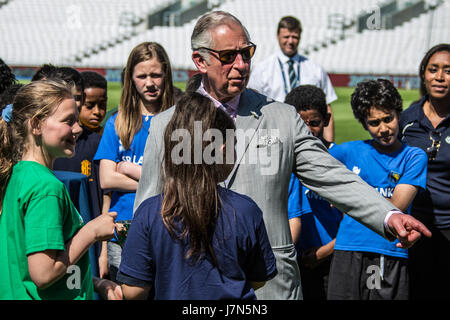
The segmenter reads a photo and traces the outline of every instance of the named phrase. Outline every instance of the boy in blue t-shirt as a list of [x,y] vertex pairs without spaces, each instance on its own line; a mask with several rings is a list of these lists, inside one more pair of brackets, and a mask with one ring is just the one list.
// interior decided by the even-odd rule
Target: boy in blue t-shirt
[[[338,210],[334,208],[325,200],[301,184],[299,180],[292,174],[289,190],[288,212],[291,231],[298,255],[298,259],[301,276],[303,296],[303,300],[326,300],[327,282],[334,245],[334,241],[342,215]],[[285,102],[294,106],[314,136],[319,138],[330,149],[333,144],[323,139],[323,131],[331,116],[327,111],[326,97],[321,89],[311,85],[302,85],[292,90],[286,97]]]
[[[402,100],[398,92],[390,81],[382,79],[359,82],[351,98],[351,105],[355,116],[370,134],[373,139],[362,141],[351,141],[332,148],[330,153],[366,182],[377,190],[403,212],[408,212],[411,203],[419,190],[426,187],[427,156],[421,149],[407,146],[399,140],[399,120],[402,109]],[[340,224],[335,244],[335,250],[330,271],[328,291],[328,299],[374,300],[383,299],[409,299],[409,282],[407,266],[408,250],[397,247],[398,241],[390,242],[346,214]]]

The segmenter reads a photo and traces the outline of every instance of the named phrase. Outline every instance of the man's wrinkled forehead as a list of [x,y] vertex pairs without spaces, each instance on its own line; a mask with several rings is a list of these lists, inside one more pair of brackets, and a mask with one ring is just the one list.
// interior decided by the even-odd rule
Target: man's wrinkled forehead
[[235,22],[231,20],[228,20],[223,23],[209,30],[211,38],[211,42],[212,48],[213,48],[220,44],[215,42],[216,38],[228,37],[225,39],[228,39],[230,29],[233,33],[240,33],[242,37],[243,41],[245,45],[249,44],[250,40],[250,39],[247,32],[246,31],[242,26]]

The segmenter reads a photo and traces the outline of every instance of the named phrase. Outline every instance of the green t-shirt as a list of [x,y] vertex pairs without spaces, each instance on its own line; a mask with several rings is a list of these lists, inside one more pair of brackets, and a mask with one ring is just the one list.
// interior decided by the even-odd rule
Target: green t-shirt
[[38,289],[31,279],[28,268],[27,255],[35,252],[39,252],[50,249],[57,250],[65,250],[65,245],[84,224],[80,215],[71,200],[65,185],[55,177],[51,170],[37,162],[29,161],[21,161],[13,167],[13,171],[5,193],[2,212],[0,216],[0,299],[14,300],[33,299],[56,299],[60,300],[73,299],[80,300],[93,299],[93,284],[88,251],[74,266],[69,266],[66,275],[46,289]]

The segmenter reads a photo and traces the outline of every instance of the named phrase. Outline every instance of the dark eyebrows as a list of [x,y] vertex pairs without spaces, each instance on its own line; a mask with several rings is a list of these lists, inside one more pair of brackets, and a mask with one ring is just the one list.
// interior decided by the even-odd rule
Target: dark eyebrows
[[[438,67],[440,67],[440,65],[435,63],[430,63],[429,66]],[[450,64],[446,64],[442,67],[445,68],[449,68],[450,66]]]

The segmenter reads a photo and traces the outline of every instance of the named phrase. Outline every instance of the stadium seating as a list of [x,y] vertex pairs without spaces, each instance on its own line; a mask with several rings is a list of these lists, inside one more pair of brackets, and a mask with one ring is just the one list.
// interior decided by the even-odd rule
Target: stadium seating
[[[254,60],[255,63],[270,54],[277,45],[276,38],[276,25],[281,17],[287,15],[296,15],[302,22],[304,31],[302,35],[301,51],[314,46],[320,41],[330,42],[339,38],[339,32],[334,29],[328,28],[330,14],[340,14],[344,23],[349,24],[364,8],[368,8],[380,2],[380,0],[343,0],[339,1],[331,0],[322,0],[318,3],[313,0],[283,0],[279,1],[267,0],[235,0],[233,1],[226,1],[216,9],[227,11],[238,17],[248,29],[253,41],[258,47]],[[166,48],[175,69],[192,69],[194,66],[189,56],[190,48],[189,38],[195,23],[195,20],[181,27],[158,27],[144,32],[112,48],[108,49],[107,53],[93,56],[83,60],[83,64],[87,66],[95,66],[101,63],[105,67],[123,65],[126,58],[122,53],[129,52],[136,45],[143,41],[155,41],[160,43]]]
[[361,33],[356,33],[342,41],[317,51],[313,51],[309,55],[310,59],[318,62],[330,73],[391,74],[415,75],[418,71],[418,67],[423,56],[428,49],[434,45],[441,43],[450,43],[450,26],[448,18],[450,11],[450,4],[448,2],[432,13],[423,14],[391,30],[365,30]]
[[101,46],[111,45],[131,35],[133,30],[131,26],[145,21],[146,14],[175,0],[110,0],[106,2],[102,0],[80,0],[76,1],[62,0],[13,0],[0,8],[0,32],[1,36],[0,51],[0,56],[11,65],[33,66],[49,62],[59,65],[73,65],[77,54],[91,50],[99,50]]
[[[176,0],[79,0],[74,2],[66,0],[9,0],[0,7],[0,57],[9,64],[15,66],[36,66],[46,63],[79,67],[122,68],[132,48],[143,41],[155,41],[161,43],[168,53],[174,69],[187,70],[195,68],[190,56],[190,38],[196,18],[182,26],[159,26],[146,30],[145,17],[151,12],[174,2]],[[366,13],[375,6],[381,5],[385,0],[223,0],[217,9],[228,11],[237,16],[248,29],[253,42],[257,44],[257,49],[253,62],[257,63],[274,51],[278,46],[275,35],[277,22],[283,15],[294,15],[301,20],[303,27],[300,52],[321,65],[330,73],[389,74],[416,74],[418,64],[425,51],[434,44],[450,41],[450,1],[431,0],[427,2],[441,3],[437,10],[425,13],[391,30],[364,30],[361,34],[356,31],[355,22],[359,13]]]

